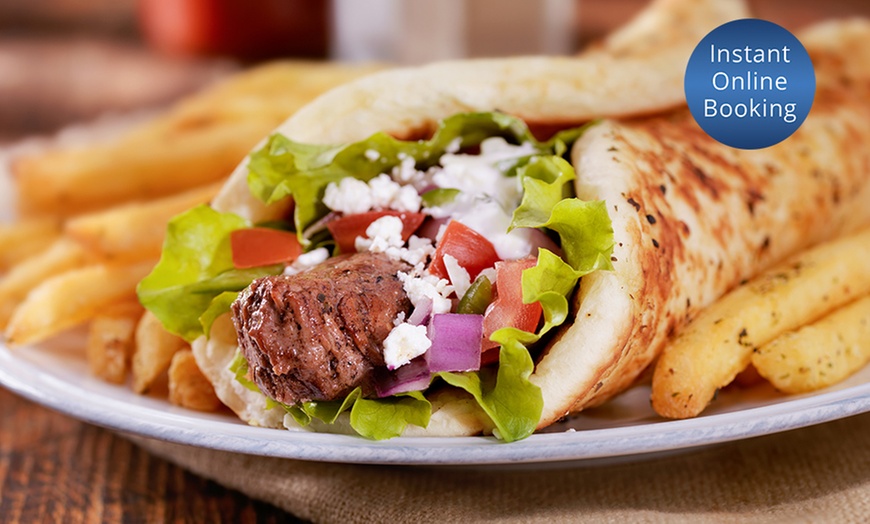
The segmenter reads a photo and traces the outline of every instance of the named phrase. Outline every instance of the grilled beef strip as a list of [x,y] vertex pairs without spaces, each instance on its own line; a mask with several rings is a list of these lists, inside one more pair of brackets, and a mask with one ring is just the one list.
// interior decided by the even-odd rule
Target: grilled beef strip
[[397,275],[398,271],[407,271],[411,266],[381,254],[359,253],[333,258],[306,272],[290,276],[269,276],[254,281],[232,305],[233,319],[242,353],[248,362],[252,379],[268,397],[288,405],[311,400],[325,401],[343,398],[359,385],[366,396],[374,392],[374,371],[385,366],[382,350],[383,342],[393,327],[393,321],[400,312],[410,314],[412,306]]

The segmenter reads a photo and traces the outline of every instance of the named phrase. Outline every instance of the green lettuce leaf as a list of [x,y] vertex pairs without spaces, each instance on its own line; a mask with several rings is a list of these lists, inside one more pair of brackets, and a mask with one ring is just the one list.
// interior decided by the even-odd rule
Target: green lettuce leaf
[[612,226],[604,201],[587,202],[576,198],[569,198],[573,193],[571,183],[576,177],[574,168],[562,158],[552,156],[537,158],[518,171],[524,191],[520,206],[514,212],[510,230],[518,227],[551,229],[559,234],[567,262],[583,275],[599,269],[606,270],[612,269],[611,258],[614,243]]
[[240,291],[258,277],[280,272],[280,266],[242,270],[237,270],[233,267],[229,236],[232,231],[252,226],[246,220],[234,214],[218,212],[204,205],[192,209],[172,219],[169,223],[161,257],[154,270],[139,283],[137,292],[140,302],[157,317],[169,331],[190,342],[204,333],[200,317],[211,307],[213,299],[226,291]]
[[612,270],[611,257],[614,243],[612,225],[604,201],[594,201],[588,202],[575,198],[562,200],[554,206],[549,220],[540,226],[554,230],[559,234],[566,261],[576,270],[584,274],[598,270]]
[[[487,138],[500,136],[514,143],[531,143],[537,154],[562,155],[570,144],[581,134],[584,128],[562,131],[546,142],[537,141],[522,120],[500,113],[470,113],[456,115],[442,121],[430,140],[404,141],[393,138],[384,133],[377,133],[362,141],[347,145],[331,146],[314,146],[295,142],[279,134],[272,135],[264,146],[251,154],[249,163],[248,185],[253,195],[264,202],[270,204],[291,196],[295,200],[294,217],[295,228],[305,246],[308,241],[300,236],[307,227],[326,214],[328,210],[322,202],[324,192],[329,183],[351,176],[366,182],[382,173],[387,173],[407,157],[415,159],[418,168],[423,169],[433,166],[448,149],[457,145],[461,148],[477,146]],[[509,176],[525,160],[519,159],[514,166],[507,166]]]
[[546,249],[539,249],[537,265],[522,272],[523,303],[541,302],[545,323],[537,333],[529,333],[513,328],[504,328],[493,334],[492,340],[518,340],[525,344],[534,343],[553,328],[566,322],[569,310],[568,297],[576,286],[579,278],[594,271],[612,269],[611,256],[614,244],[612,224],[603,201],[587,202],[573,197],[574,168],[561,157],[552,156],[536,158],[518,171],[524,191],[520,206],[515,210],[510,228],[524,227],[550,229],[558,233],[565,256],[565,260]]
[[431,403],[419,392],[402,393],[384,398],[374,399],[362,398],[361,388],[355,388],[344,400],[308,402],[293,407],[283,406],[297,421],[306,426],[313,418],[332,425],[341,414],[348,410],[351,427],[361,436],[376,440],[382,440],[400,436],[409,423],[422,427],[427,427],[431,414]]
[[229,311],[232,303],[235,301],[240,292],[232,291],[225,291],[216,296],[210,303],[208,308],[199,318],[200,323],[204,334],[208,335],[214,322],[221,316]]
[[543,407],[543,400],[540,388],[530,382],[529,378],[534,369],[534,364],[525,346],[519,340],[507,338],[503,340],[499,355],[499,364],[496,374],[487,369],[476,372],[452,373],[445,372],[436,374],[451,385],[463,389],[472,395],[483,410],[495,424],[495,436],[508,442],[520,440],[529,436],[534,432],[540,419]]
[[522,272],[523,303],[541,302],[545,324],[535,334],[510,327],[499,329],[490,338],[501,345],[498,371],[495,377],[486,370],[473,373],[442,373],[442,378],[450,384],[468,391],[492,420],[498,437],[508,441],[525,438],[534,431],[540,418],[543,402],[539,388],[528,380],[535,367],[526,346],[538,341],[545,334],[568,319],[569,311],[568,298],[582,276],[596,270],[612,268],[610,257],[613,246],[612,225],[603,202],[587,202],[574,198],[571,183],[576,175],[571,165],[559,156],[536,157],[518,169],[524,190],[522,202],[516,210],[510,227],[550,228],[559,234],[566,260],[546,249],[539,249],[537,265]]
[[364,437],[376,440],[382,440],[391,438],[401,435],[409,423],[424,428],[428,425],[431,415],[431,404],[420,391],[403,393],[380,399],[370,399],[360,398],[355,401],[350,413],[350,423],[354,430]]
[[298,424],[303,427],[307,426],[311,423],[312,419],[301,407],[297,406],[290,406],[281,404],[281,406],[294,420]]
[[236,381],[243,385],[246,389],[257,392],[261,392],[257,385],[252,381],[248,377],[249,366],[241,351],[237,351],[235,356],[229,367],[230,372],[232,372]]
[[[364,399],[360,388],[355,388],[343,400],[329,401],[311,401],[292,406],[276,402],[266,397],[267,410],[280,406],[302,427],[309,425],[314,418],[328,424],[334,424],[341,414],[350,410],[350,426],[361,436],[376,440],[382,440],[400,436],[409,423],[425,428],[428,424],[431,414],[431,403],[419,392],[402,393],[389,397],[377,399]],[[234,373],[235,379],[248,389],[262,394],[257,385],[248,378],[248,363],[239,350],[230,366],[230,371]]]
[[501,344],[514,339],[526,345],[537,342],[553,328],[561,325],[567,320],[570,308],[568,298],[575,288],[580,277],[592,271],[577,271],[557,255],[546,249],[540,248],[536,265],[523,271],[522,280],[523,303],[541,302],[545,324],[534,334],[511,327],[500,328],[491,335],[490,339]]
[[546,249],[539,248],[537,265],[522,272],[523,303],[541,302],[545,323],[543,327],[538,331],[538,335],[542,336],[554,327],[562,324],[567,320],[569,311],[568,297],[573,291],[580,277],[587,272],[577,271],[558,256]]
[[267,203],[272,203],[280,200],[290,195],[290,188],[283,183],[287,175],[293,173],[304,173],[308,170],[329,164],[333,155],[338,151],[332,146],[310,145],[290,141],[280,135],[272,135],[265,146],[250,155],[248,167],[249,171],[248,184],[252,194]]
[[573,195],[572,187],[568,184],[576,178],[574,168],[565,160],[559,156],[537,157],[518,171],[520,176],[523,189],[523,196],[520,206],[514,211],[510,230],[519,227],[529,227],[536,228],[547,222],[550,218],[553,208],[562,200]]
[[333,424],[342,413],[352,407],[360,399],[362,394],[361,390],[358,386],[342,400],[330,401],[311,401],[302,403],[298,406],[311,418],[317,419],[328,424]]

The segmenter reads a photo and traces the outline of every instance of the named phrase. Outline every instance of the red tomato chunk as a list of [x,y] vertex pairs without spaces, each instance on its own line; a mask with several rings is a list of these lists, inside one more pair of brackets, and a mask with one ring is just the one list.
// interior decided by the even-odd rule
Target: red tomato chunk
[[302,248],[295,233],[275,229],[260,227],[241,229],[231,232],[230,239],[233,264],[237,269],[243,269],[293,262],[302,252]]

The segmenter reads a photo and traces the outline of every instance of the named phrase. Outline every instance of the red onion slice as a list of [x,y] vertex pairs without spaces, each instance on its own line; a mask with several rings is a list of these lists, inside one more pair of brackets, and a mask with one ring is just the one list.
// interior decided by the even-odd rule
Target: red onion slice
[[417,304],[409,317],[408,317],[407,322],[416,326],[423,325],[428,323],[433,309],[433,302],[430,298],[425,297]]
[[421,391],[427,389],[430,383],[431,375],[426,361],[424,357],[419,357],[410,361],[409,363],[391,371],[386,369],[379,370],[375,384],[375,391],[378,398],[382,398],[401,393],[413,391]]
[[429,337],[432,341],[432,345],[425,355],[431,373],[443,372],[453,372],[479,370],[481,361],[481,344],[483,329],[483,315],[446,313],[433,315],[429,327]]

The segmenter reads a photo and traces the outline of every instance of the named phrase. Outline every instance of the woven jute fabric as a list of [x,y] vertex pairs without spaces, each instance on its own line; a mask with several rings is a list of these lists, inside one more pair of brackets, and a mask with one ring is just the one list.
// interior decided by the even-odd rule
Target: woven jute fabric
[[315,522],[563,522],[717,522],[867,522],[870,518],[870,413],[807,428],[739,441],[660,455],[625,457],[618,460],[491,467],[435,467],[358,465],[299,461],[243,455],[137,438],[137,444],[193,472],[287,510],[296,517]]

